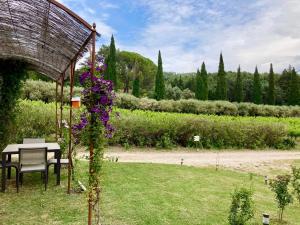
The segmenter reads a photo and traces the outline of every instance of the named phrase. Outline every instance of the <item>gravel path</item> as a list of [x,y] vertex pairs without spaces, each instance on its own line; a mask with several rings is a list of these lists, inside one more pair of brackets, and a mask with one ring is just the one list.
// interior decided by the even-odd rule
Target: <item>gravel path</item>
[[230,167],[234,167],[239,166],[245,164],[254,164],[269,163],[273,161],[284,160],[291,160],[300,159],[300,151],[295,152],[279,151],[239,151],[235,152],[195,152],[191,153],[187,152],[110,152],[106,153],[106,157],[118,157],[119,162],[132,162],[151,163],[174,164],[180,164],[183,158],[183,165],[202,166],[215,166],[217,163],[221,166]]
[[247,172],[251,172],[263,175],[270,174],[274,174],[280,172],[290,172],[291,168],[291,164],[293,164],[295,160],[300,160],[300,151],[278,151],[274,150],[262,151],[253,151],[249,150],[239,151],[229,151],[213,152],[209,151],[205,152],[190,152],[184,151],[180,152],[176,151],[177,152],[139,151],[136,149],[130,152],[118,148],[114,148],[105,154],[106,159],[118,158],[118,162],[147,163],[175,164],[180,165],[182,160],[184,165],[202,167],[212,166],[215,167],[232,169]]

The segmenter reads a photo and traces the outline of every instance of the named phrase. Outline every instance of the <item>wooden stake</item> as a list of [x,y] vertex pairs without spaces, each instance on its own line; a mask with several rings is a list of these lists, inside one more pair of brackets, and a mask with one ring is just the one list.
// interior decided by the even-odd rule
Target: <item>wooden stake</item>
[[60,99],[61,97],[60,101],[61,99],[60,108],[60,135],[59,135],[61,139],[62,137],[62,128],[63,130],[62,126],[63,112],[63,100],[64,84],[64,73],[61,77],[61,88]]
[[[92,34],[92,42],[91,61],[91,82],[93,86],[93,79],[95,71],[95,51],[96,33],[96,25],[94,22],[93,26],[94,30]],[[92,204],[93,197],[92,195],[91,184],[89,184],[90,188],[89,198],[88,205],[88,225],[92,225],[92,209],[93,211]],[[94,154],[94,149],[93,140],[90,140],[90,149],[89,147],[90,153],[90,161],[89,170],[90,176],[95,172],[92,170],[92,166]],[[91,123],[93,123],[92,113],[91,116]],[[94,124],[90,124],[91,128],[93,125]],[[93,130],[89,131],[92,132],[92,131]]]
[[69,140],[68,157],[69,162],[68,165],[68,191],[67,189],[68,194],[70,194],[71,186],[71,182],[72,158],[72,99],[73,95],[74,77],[75,64],[76,63],[72,62],[70,68],[70,94],[69,99],[70,103],[69,118]]
[[55,97],[56,95],[55,99],[56,113],[56,122],[55,120],[56,124],[56,134],[55,132],[56,143],[58,140],[58,80],[56,80],[56,88]]

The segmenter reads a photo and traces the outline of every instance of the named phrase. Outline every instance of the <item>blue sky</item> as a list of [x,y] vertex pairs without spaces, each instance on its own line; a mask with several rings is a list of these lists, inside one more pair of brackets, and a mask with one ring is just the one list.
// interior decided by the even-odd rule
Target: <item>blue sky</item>
[[162,51],[163,62],[165,71],[184,72],[194,72],[204,60],[210,73],[217,70],[219,55],[222,50],[226,70],[235,70],[240,63],[242,70],[252,72],[257,64],[261,72],[269,71],[269,63],[273,62],[275,71],[280,72],[290,64],[300,69],[300,25],[299,21],[300,9],[300,0],[294,0],[117,0],[113,1],[105,0],[59,0],[90,23],[96,22],[98,31],[102,36],[96,45],[109,44],[111,34],[115,35],[117,49],[137,52],[151,59],[156,63],[158,50]]

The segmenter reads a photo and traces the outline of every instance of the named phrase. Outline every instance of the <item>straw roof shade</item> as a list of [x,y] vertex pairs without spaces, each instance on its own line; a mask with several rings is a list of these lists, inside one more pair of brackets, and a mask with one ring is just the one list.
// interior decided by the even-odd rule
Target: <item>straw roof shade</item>
[[35,70],[57,81],[64,73],[66,78],[70,70],[68,69],[72,63],[79,59],[81,55],[87,48],[92,39],[92,32],[95,31],[93,27],[73,12],[55,0],[0,0],[0,59],[20,59],[26,62]]

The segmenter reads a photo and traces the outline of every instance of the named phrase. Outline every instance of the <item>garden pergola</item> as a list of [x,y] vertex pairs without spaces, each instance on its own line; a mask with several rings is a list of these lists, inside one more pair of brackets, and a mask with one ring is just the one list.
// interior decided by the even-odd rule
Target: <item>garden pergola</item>
[[[91,56],[92,65],[95,65],[95,57],[96,25],[92,26],[76,14],[57,1],[53,0],[0,0],[0,59],[18,59],[26,62],[30,68],[56,81],[56,139],[58,136],[58,132],[59,123],[61,130],[62,114],[63,92],[64,80],[70,77],[70,104],[73,92],[75,64],[86,50],[92,45]],[[71,136],[72,114],[72,107],[70,107],[70,118],[69,125],[70,139],[68,157],[71,163]],[[58,97],[58,85],[61,84],[60,102],[61,100],[60,117],[60,123],[58,120],[58,109],[57,105]],[[69,169],[68,192],[70,192],[70,177],[71,169],[69,164]],[[90,160],[93,160],[93,148],[91,145],[90,152]],[[90,73],[94,76],[94,68]]]

